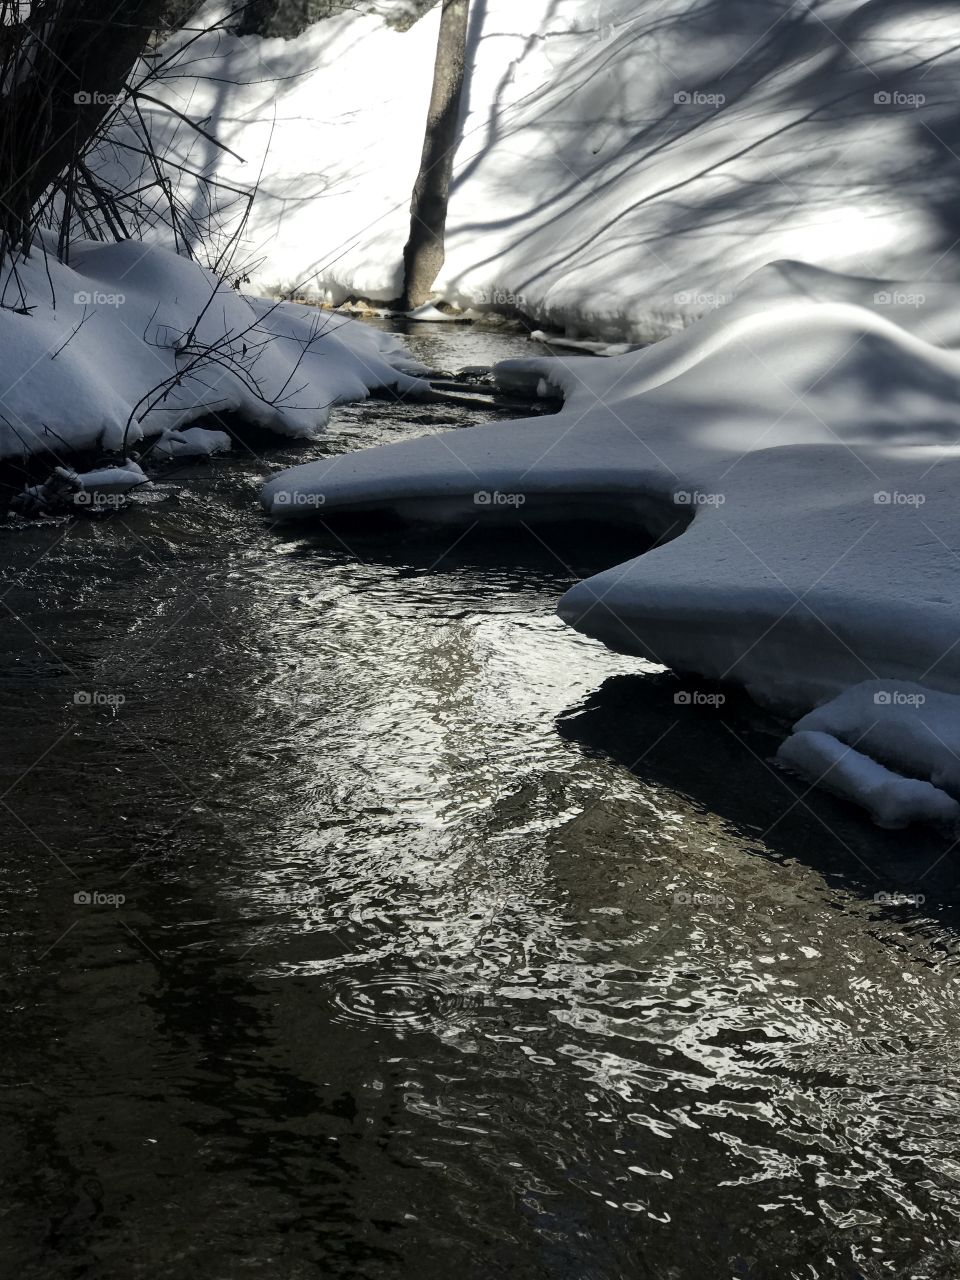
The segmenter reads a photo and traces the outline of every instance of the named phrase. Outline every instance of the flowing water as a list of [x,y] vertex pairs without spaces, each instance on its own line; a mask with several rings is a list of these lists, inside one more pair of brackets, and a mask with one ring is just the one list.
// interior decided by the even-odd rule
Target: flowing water
[[[299,1280],[311,1277],[564,1280],[957,1276],[960,1199],[960,1015],[955,854],[929,835],[878,833],[842,804],[793,784],[768,765],[782,728],[743,701],[677,703],[692,686],[582,639],[554,617],[555,599],[573,579],[634,554],[640,542],[588,529],[479,542],[474,534],[276,528],[260,514],[255,493],[270,468],[478,417],[378,404],[340,409],[325,440],[171,469],[160,497],[109,518],[4,529],[0,651],[3,972],[0,1259],[9,1277]],[[530,350],[503,334],[421,329],[413,347],[447,369]]]

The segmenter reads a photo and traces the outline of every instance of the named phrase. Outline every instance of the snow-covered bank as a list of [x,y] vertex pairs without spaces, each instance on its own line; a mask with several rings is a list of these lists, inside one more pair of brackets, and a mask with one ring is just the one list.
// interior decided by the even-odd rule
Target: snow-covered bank
[[960,698],[916,683],[875,680],[851,687],[803,717],[778,752],[777,761],[816,784],[845,793],[851,776],[856,781],[855,794],[883,825],[903,825],[917,818],[941,821],[960,819]]
[[262,501],[273,516],[288,518],[341,508],[387,508],[429,519],[525,523],[577,514],[636,520],[665,545],[577,584],[558,603],[565,621],[619,650],[747,688],[760,701],[786,711],[807,711],[851,685],[880,678],[960,694],[960,352],[960,289],[843,278],[795,263],[779,263],[751,277],[733,302],[659,345],[618,357],[514,361],[503,371],[507,382],[547,380],[565,391],[565,408],[557,416],[437,435],[292,468],[266,485]]
[[[955,102],[960,53],[948,12],[900,0],[837,0],[809,6],[778,0],[670,0],[639,6],[630,0],[474,0],[466,102],[448,220],[447,262],[437,286],[443,296],[463,305],[522,310],[550,327],[615,339],[640,338],[723,303],[739,280],[768,261],[787,256],[856,274],[957,277],[960,195]],[[293,41],[211,36],[195,42],[155,92],[208,126],[245,164],[214,147],[156,104],[142,103],[155,135],[180,165],[246,188],[259,178],[259,196],[243,239],[241,258],[260,291],[297,285],[336,302],[352,292],[380,299],[396,297],[411,191],[419,160],[438,21],[437,8],[406,32],[391,30],[377,16],[346,14],[316,24]],[[137,174],[140,161],[120,129],[99,160],[103,172]],[[184,208],[204,209],[208,194],[185,171],[176,177]]]
[[[129,241],[114,245],[75,244],[69,267],[37,250],[5,277],[0,323],[0,458],[21,456],[47,450],[60,454],[84,450],[113,451],[185,424],[213,410],[237,413],[245,420],[289,436],[311,436],[325,424],[332,403],[365,398],[371,390],[389,385],[408,391],[418,386],[412,361],[396,339],[355,322],[306,308],[241,295],[195,264],[163,249]],[[196,451],[196,438],[167,437],[159,452],[173,454]],[[205,440],[204,453],[219,442]]]
[[841,742],[828,733],[806,730],[795,733],[784,742],[777,755],[778,762],[788,770],[798,774],[809,782],[866,808],[877,825],[893,828],[906,826],[916,821],[950,824],[960,819],[960,803],[925,780],[901,775],[884,767],[869,756]]

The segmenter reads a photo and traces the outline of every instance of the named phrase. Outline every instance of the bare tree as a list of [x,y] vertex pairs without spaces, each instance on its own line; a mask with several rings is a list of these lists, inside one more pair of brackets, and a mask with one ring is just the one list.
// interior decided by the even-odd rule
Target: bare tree
[[444,238],[454,155],[459,138],[460,107],[465,71],[469,0],[443,0],[432,90],[420,166],[412,197],[410,235],[404,250],[404,280],[401,308],[410,309],[427,301],[445,260]]

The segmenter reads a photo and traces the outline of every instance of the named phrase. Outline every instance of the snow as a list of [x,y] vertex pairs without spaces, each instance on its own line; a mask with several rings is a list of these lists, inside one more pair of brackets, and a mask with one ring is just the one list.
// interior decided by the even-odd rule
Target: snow
[[905,827],[913,822],[954,823],[960,818],[960,803],[928,782],[899,776],[853,748],[842,743],[828,733],[813,731],[801,731],[788,738],[777,754],[778,763],[817,786],[854,802],[867,810],[878,825],[891,828]]
[[454,323],[463,322],[463,317],[442,311],[431,303],[426,303],[405,313],[406,319],[420,322],[439,323]]
[[12,506],[27,515],[38,515],[63,512],[70,509],[102,512],[123,505],[127,494],[150,483],[149,478],[135,461],[128,460],[123,464],[79,472],[68,466],[57,466],[42,484],[25,486],[22,492],[14,497]]
[[81,491],[88,494],[123,494],[150,481],[139,465],[131,459],[122,465],[100,468],[84,472],[72,472],[72,477],[78,484]]
[[4,277],[0,311],[0,348],[5,354],[0,376],[0,458],[50,450],[56,453],[83,450],[117,451],[144,438],[179,429],[214,410],[236,413],[246,420],[288,436],[312,437],[324,426],[334,403],[365,398],[371,390],[388,386],[409,392],[421,385],[408,371],[416,367],[394,337],[306,306],[278,304],[240,294],[200,266],[159,247],[128,241],[109,245],[85,243],[74,246],[69,267],[37,250]]
[[232,442],[229,435],[225,432],[196,427],[179,430],[168,430],[151,446],[151,456],[173,458],[209,457],[217,453],[230,451]]
[[[668,0],[638,8],[634,0],[488,0],[473,7],[462,138],[457,152],[439,296],[464,308],[517,308],[565,336],[637,341],[665,332],[728,301],[737,281],[768,262],[787,256],[854,275],[957,278],[960,195],[955,158],[955,100],[960,48],[946,16],[884,0],[834,0],[819,6],[728,0],[721,8],[704,0]],[[208,125],[245,163],[215,149],[164,108],[143,101],[154,134],[179,164],[260,194],[243,235],[238,263],[261,292],[293,286],[336,304],[352,293],[385,301],[396,297],[430,87],[439,9],[404,33],[389,29],[377,15],[347,13],[315,24],[293,41],[211,35],[195,42],[152,92]],[[97,162],[102,173],[138,175],[140,162],[121,126]],[[183,206],[205,209],[205,191],[187,172],[176,175]]]
[[559,601],[559,613],[570,625],[620,651],[745,687],[758,701],[786,712],[806,712],[849,686],[871,680],[912,683],[960,695],[960,538],[956,500],[960,477],[960,289],[948,284],[903,284],[848,277],[791,262],[774,264],[749,277],[732,302],[658,345],[612,358],[546,358],[507,362],[506,383],[549,384],[566,396],[562,413],[435,435],[306,464],[276,476],[263,488],[262,503],[278,519],[308,518],[322,501],[325,520],[339,509],[387,508],[404,516],[461,524],[538,523],[549,546],[548,520],[590,516],[626,522],[663,541],[655,549],[576,584]]
[[960,698],[917,683],[877,680],[852,686],[806,715],[795,726],[795,733],[811,731],[828,733],[845,743],[854,745],[885,765],[902,773],[927,780],[960,800]]

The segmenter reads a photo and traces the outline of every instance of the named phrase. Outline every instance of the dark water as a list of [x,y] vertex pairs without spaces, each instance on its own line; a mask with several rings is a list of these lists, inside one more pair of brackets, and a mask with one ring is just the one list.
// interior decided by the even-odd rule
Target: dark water
[[[955,854],[929,836],[879,834],[837,801],[808,794],[768,768],[778,727],[736,698],[718,708],[676,705],[679,682],[576,636],[553,617],[555,599],[575,576],[623,559],[635,544],[575,529],[557,558],[531,535],[483,548],[471,534],[288,532],[268,524],[254,503],[265,461],[242,450],[231,459],[172,470],[166,497],[109,519],[4,531],[0,651],[3,972],[0,1275],[220,1280],[317,1277],[711,1280],[715,1277],[956,1277],[960,1226],[960,1008]],[[423,431],[423,415],[369,405],[340,411],[325,442],[271,453],[270,465]],[[417,339],[428,360],[454,368],[529,349],[517,339],[452,331]],[[875,894],[900,892],[923,902],[876,903]]]

